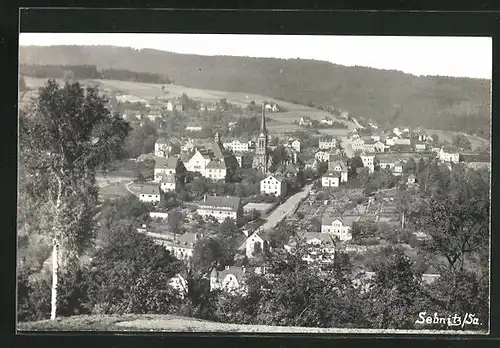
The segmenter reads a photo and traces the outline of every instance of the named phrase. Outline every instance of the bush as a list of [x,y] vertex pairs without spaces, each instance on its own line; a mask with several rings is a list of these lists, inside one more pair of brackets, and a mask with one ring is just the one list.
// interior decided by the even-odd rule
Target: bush
[[39,277],[36,277],[33,273],[26,269],[20,269],[17,279],[17,318],[19,322],[28,321],[33,321],[47,319],[50,317],[50,308],[51,291],[49,283],[45,280]]

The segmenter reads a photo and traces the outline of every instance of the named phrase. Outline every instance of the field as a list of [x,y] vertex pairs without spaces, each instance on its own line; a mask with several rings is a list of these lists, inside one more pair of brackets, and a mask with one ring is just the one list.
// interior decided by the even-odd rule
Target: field
[[479,138],[466,134],[459,132],[451,131],[447,131],[432,129],[425,129],[425,131],[429,134],[433,134],[433,133],[437,135],[439,139],[439,141],[446,141],[450,143],[452,143],[453,139],[454,136],[459,134],[463,135],[467,137],[471,143],[473,149],[486,143],[491,142],[491,140]]
[[[287,131],[291,131],[301,129],[306,129],[292,123],[303,117],[309,117],[312,119],[319,120],[330,114],[327,112],[306,106],[278,100],[260,95],[220,91],[198,89],[172,84],[168,85],[164,85],[164,92],[162,92],[162,85],[112,80],[81,80],[81,84],[97,83],[105,93],[116,95],[123,94],[147,99],[162,98],[164,97],[168,99],[179,97],[184,93],[193,99],[208,103],[226,98],[229,103],[245,107],[253,100],[258,104],[264,101],[276,103],[285,108],[286,112],[268,113],[272,120],[268,125],[268,129],[272,132],[281,134]],[[46,82],[46,79],[28,77],[24,77],[27,87],[34,89],[40,87]],[[346,129],[326,129],[321,131],[322,133],[336,135],[343,135],[347,133]],[[355,128],[354,123],[347,121],[342,121],[351,129]]]

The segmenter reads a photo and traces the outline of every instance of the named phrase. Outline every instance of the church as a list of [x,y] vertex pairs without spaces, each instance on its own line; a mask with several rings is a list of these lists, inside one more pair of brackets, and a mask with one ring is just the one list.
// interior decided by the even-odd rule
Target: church
[[255,148],[255,154],[254,154],[252,167],[256,169],[265,174],[269,173],[269,168],[272,164],[268,149],[268,135],[265,122],[265,109],[266,103],[264,103],[262,107],[262,111],[260,132],[257,138]]

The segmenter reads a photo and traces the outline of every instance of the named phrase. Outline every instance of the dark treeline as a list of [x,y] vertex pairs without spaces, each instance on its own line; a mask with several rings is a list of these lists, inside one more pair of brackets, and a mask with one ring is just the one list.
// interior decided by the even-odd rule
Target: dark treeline
[[122,69],[104,69],[100,70],[94,65],[44,65],[22,64],[20,67],[20,73],[27,76],[39,78],[64,78],[68,73],[77,79],[104,79],[130,81],[144,83],[167,84],[172,83],[171,79],[166,76],[158,74],[143,72],[138,72]]

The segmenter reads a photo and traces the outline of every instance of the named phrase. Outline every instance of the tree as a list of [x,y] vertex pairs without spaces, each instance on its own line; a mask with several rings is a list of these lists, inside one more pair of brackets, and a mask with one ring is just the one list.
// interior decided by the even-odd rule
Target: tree
[[65,267],[76,260],[79,254],[88,246],[92,233],[92,222],[91,208],[97,204],[97,188],[95,182],[95,170],[109,163],[119,155],[125,138],[129,131],[129,126],[118,114],[112,115],[106,107],[107,99],[99,94],[97,87],[87,87],[85,91],[79,83],[65,84],[62,88],[53,80],[49,80],[39,91],[38,100],[30,114],[22,112],[20,116],[19,125],[21,159],[30,179],[26,187],[33,200],[43,202],[43,211],[51,217],[46,231],[53,241],[52,305],[50,318],[55,320],[57,307],[58,265]]
[[179,211],[172,211],[168,213],[168,215],[167,222],[171,232],[175,234],[177,234],[181,225],[183,220],[183,216],[181,212]]
[[350,170],[350,175],[356,175],[356,169],[364,167],[363,162],[360,156],[358,155],[350,159],[350,164],[349,162]]
[[385,256],[376,261],[374,267],[375,277],[372,282],[367,297],[365,311],[374,328],[383,329],[410,329],[414,328],[415,322],[415,313],[419,313],[424,308],[433,308],[429,299],[421,286],[420,281],[413,272],[411,260],[406,256],[402,250],[389,247],[382,251]]
[[452,144],[457,147],[466,150],[470,150],[471,148],[471,143],[469,139],[465,136],[461,134],[460,134],[453,136]]

